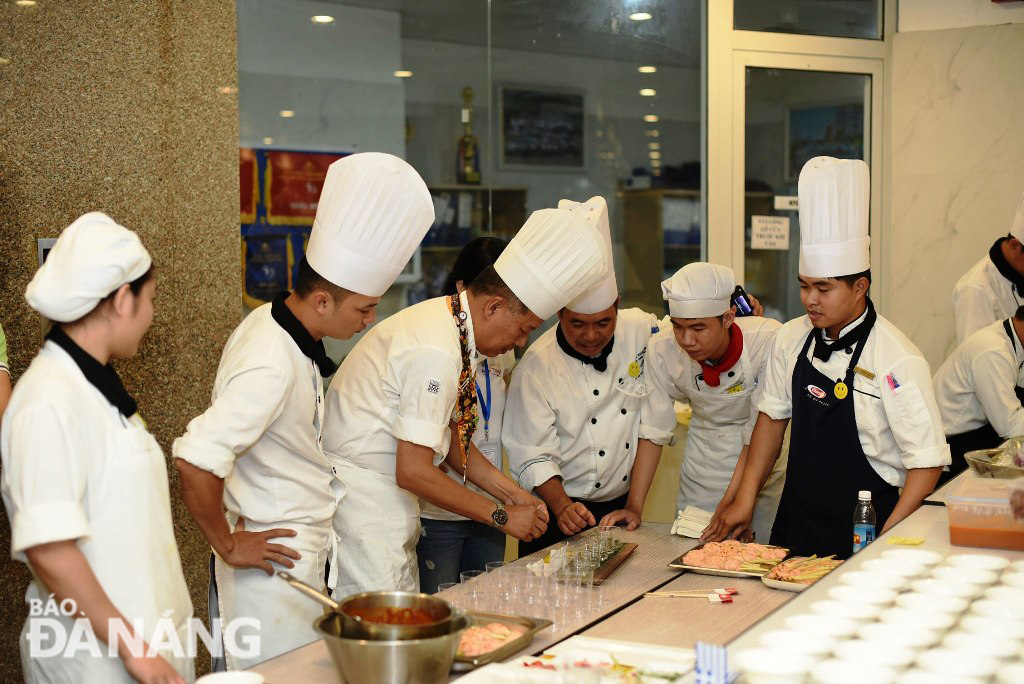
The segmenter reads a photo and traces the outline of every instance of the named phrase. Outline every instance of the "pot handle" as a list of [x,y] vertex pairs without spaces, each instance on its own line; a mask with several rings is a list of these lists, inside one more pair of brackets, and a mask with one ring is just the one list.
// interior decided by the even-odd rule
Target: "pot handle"
[[295,588],[333,611],[338,611],[341,605],[312,586],[296,578],[286,571],[277,571],[277,576]]

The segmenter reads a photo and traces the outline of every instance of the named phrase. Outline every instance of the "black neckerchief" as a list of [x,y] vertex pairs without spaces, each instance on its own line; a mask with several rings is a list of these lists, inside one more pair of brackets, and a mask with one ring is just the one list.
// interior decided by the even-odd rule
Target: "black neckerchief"
[[274,299],[271,305],[271,314],[273,318],[280,326],[291,337],[302,353],[315,362],[321,375],[326,378],[335,373],[337,366],[327,355],[323,342],[319,340],[315,340],[285,304],[288,293],[282,291]]
[[877,318],[872,302],[868,297],[866,301],[867,307],[867,314],[861,323],[834,342],[829,343],[824,340],[824,329],[816,328],[814,332],[814,344],[813,357],[828,363],[833,350],[851,347],[865,339],[869,334]]
[[1003,242],[1008,239],[1004,237],[997,240],[992,246],[989,251],[989,257],[996,267],[999,273],[1005,278],[1012,283],[1018,295],[1024,295],[1024,276],[1010,265],[1003,254],[1001,247]]
[[556,324],[556,336],[558,344],[561,349],[565,354],[586,364],[592,365],[599,372],[604,372],[607,368],[607,360],[612,350],[614,342],[614,335],[610,340],[597,357],[590,357],[580,353],[568,342],[563,333],[560,324]]
[[116,407],[125,418],[129,418],[137,412],[137,403],[128,393],[115,370],[110,364],[104,365],[86,352],[65,333],[58,325],[54,325],[46,337],[67,352],[86,378],[112,405]]

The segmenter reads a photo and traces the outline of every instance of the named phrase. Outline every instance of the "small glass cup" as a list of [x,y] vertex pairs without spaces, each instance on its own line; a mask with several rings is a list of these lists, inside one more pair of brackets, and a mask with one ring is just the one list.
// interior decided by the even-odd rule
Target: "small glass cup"
[[493,561],[485,564],[485,571],[489,573],[497,570],[501,568],[505,565],[504,561]]

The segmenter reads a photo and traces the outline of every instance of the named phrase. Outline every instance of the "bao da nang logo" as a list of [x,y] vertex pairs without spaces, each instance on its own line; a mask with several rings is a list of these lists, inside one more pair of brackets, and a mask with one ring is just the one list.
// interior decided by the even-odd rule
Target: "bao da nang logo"
[[172,654],[177,658],[196,658],[200,642],[213,658],[223,657],[227,653],[238,658],[254,658],[260,656],[260,621],[255,618],[237,618],[225,624],[218,618],[212,621],[212,630],[208,631],[202,621],[193,617],[183,624],[176,622],[172,611],[167,611],[153,624],[144,624],[141,619],[134,619],[129,626],[124,620],[112,619],[108,625],[108,640],[105,645],[97,638],[88,619],[82,617],[74,600],[66,599],[57,602],[51,593],[47,600],[29,599],[29,623],[26,636],[31,658],[76,657],[83,653],[97,658],[105,656],[116,658],[122,644],[135,657]]

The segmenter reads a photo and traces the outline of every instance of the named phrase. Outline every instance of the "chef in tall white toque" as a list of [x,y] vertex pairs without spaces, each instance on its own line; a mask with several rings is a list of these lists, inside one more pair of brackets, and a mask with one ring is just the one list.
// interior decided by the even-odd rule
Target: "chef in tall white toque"
[[788,322],[777,333],[750,447],[734,502],[705,533],[707,540],[737,535],[749,527],[757,495],[777,460],[787,425],[793,420],[786,480],[770,542],[790,548],[797,555],[850,557],[854,544],[852,518],[860,490],[871,491],[880,534],[918,508],[951,460],[932,388],[929,365],[911,341],[885,318],[877,315],[868,294],[871,279],[869,241],[869,170],[863,161],[816,157],[807,162],[801,171],[798,188],[801,237],[799,282],[806,315]]
[[[83,215],[65,229],[30,283],[25,296],[30,306],[53,324],[39,352],[17,384],[0,429],[3,499],[11,526],[11,553],[33,571],[25,600],[43,608],[29,613],[19,641],[25,682],[182,682],[194,680],[193,660],[186,655],[193,612],[176,545],[171,514],[166,460],[110,361],[133,357],[153,319],[155,284],[152,259],[137,235],[98,211]],[[68,639],[63,649],[58,634]],[[151,646],[160,653],[146,656]]]
[[[543,505],[499,471],[471,442],[476,426],[475,370],[484,357],[493,357],[525,344],[529,333],[599,277],[606,263],[602,238],[587,222],[572,211],[545,209],[534,212],[493,265],[484,269],[461,294],[431,299],[403,310],[372,328],[344,360],[328,391],[324,447],[348,493],[335,515],[335,529],[342,543],[336,598],[367,590],[418,590],[416,546],[420,531],[418,498],[475,521],[492,524],[518,539],[528,540],[542,534],[548,521]],[[437,467],[442,462],[493,496],[497,503],[454,481]]]
[[259,655],[226,655],[229,669],[243,669],[318,639],[311,622],[323,612],[320,606],[272,575],[275,569],[286,568],[299,579],[318,588],[325,586],[325,563],[337,548],[331,522],[344,491],[321,447],[325,408],[323,379],[335,373],[335,364],[326,354],[322,338],[348,339],[372,322],[378,300],[402,270],[434,220],[430,192],[416,171],[404,161],[386,153],[361,153],[342,158],[329,166],[310,239],[294,293],[284,293],[250,313],[228,339],[215,379],[211,407],[192,421],[174,446],[185,502],[214,551],[213,569],[217,600],[210,613],[219,615],[225,627],[239,617],[259,619]]
[[[652,441],[662,446],[673,441],[676,424],[675,401],[687,402],[692,409],[680,479],[677,509],[684,510],[688,505],[719,514],[732,503],[739,481],[737,463],[745,460],[776,332],[782,325],[776,321],[758,316],[737,317],[731,298],[736,285],[733,270],[723,265],[698,262],[686,265],[661,285],[669,307],[671,327],[655,335],[649,343],[646,367],[648,385],[652,387],[647,423]],[[785,455],[779,459],[757,499],[752,527],[757,539],[768,541],[785,477]]]
[[536,492],[546,503],[554,522],[540,539],[519,545],[520,557],[556,542],[600,522],[611,525],[623,521],[631,530],[640,524],[644,502],[656,469],[661,450],[645,439],[642,417],[647,391],[643,377],[647,342],[658,325],[657,317],[637,309],[618,311],[619,297],[613,265],[607,205],[602,197],[594,197],[582,204],[563,199],[558,206],[582,217],[600,231],[609,265],[601,278],[558,312],[558,325],[544,333],[527,351],[512,376],[505,416],[504,439],[511,471],[525,489]]
[[985,255],[959,279],[954,288],[953,301],[957,342],[962,343],[973,333],[991,324],[1011,317],[1024,302],[1024,195],[1022,195],[1011,223],[1009,234],[996,240]]

